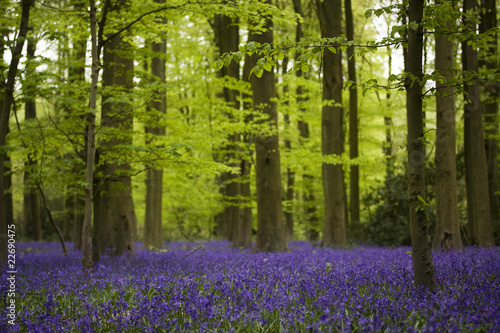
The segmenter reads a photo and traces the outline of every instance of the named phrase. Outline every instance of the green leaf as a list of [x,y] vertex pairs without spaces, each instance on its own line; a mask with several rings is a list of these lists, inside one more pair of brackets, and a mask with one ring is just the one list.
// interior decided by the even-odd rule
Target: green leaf
[[261,78],[263,74],[263,68],[258,67],[256,72],[255,70],[255,66],[254,69],[254,74],[259,78]]
[[223,67],[223,63],[222,59],[218,59],[213,65],[214,69],[217,71],[218,71]]
[[271,72],[272,70],[272,65],[269,63],[265,63],[263,66],[264,70],[267,70],[265,71]]
[[334,54],[338,53],[337,52],[336,48],[332,47],[328,47],[329,50]]
[[365,14],[365,18],[370,18],[373,14],[373,9],[370,9],[366,10],[364,16]]
[[306,63],[302,63],[300,67],[300,68],[303,72],[307,72],[309,71],[309,67]]

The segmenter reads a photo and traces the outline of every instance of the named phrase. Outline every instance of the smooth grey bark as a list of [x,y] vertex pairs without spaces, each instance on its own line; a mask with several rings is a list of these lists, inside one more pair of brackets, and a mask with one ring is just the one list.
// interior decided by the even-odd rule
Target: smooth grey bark
[[436,288],[435,272],[433,264],[431,241],[429,234],[429,224],[427,212],[427,208],[421,200],[425,200],[425,149],[423,141],[424,131],[422,97],[422,85],[423,71],[422,67],[423,37],[423,28],[422,23],[424,4],[424,0],[410,0],[408,10],[409,27],[414,23],[419,24],[417,29],[408,28],[407,32],[408,36],[407,52],[405,58],[405,71],[412,76],[405,81],[405,86],[407,94],[406,104],[407,112],[407,124],[408,174],[408,199],[410,215],[412,253],[414,277],[415,286],[423,286],[432,291]]
[[[454,77],[453,68],[455,67],[454,44],[447,34],[452,31],[452,21],[446,25],[438,28],[438,34],[435,41],[435,70],[445,78],[445,83],[437,82],[436,86],[437,90],[436,103],[436,150],[435,154],[436,168],[436,222],[433,246],[434,250],[461,250],[463,246],[461,239],[458,212],[456,154],[456,124],[455,89],[446,82]],[[436,0],[437,4],[442,3],[442,0]]]
[[[323,88],[322,99],[324,104],[322,110],[322,156],[335,155],[340,156],[345,151],[343,146],[344,140],[342,95],[343,84],[342,75],[342,56],[339,48],[336,54],[325,48],[323,52]],[[347,243],[345,223],[344,177],[342,165],[323,163],[322,168],[322,175],[324,194],[324,223],[322,241],[324,247],[345,247]],[[336,37],[341,35],[342,4],[341,0],[317,0],[318,13],[323,37]]]
[[[278,117],[276,103],[273,99],[276,97],[275,77],[274,70],[264,72],[261,78],[257,78],[255,74],[251,76],[251,83],[253,94],[253,109],[268,116],[268,119],[262,120],[261,125],[269,127],[270,134],[265,136],[261,134],[255,138],[256,160],[257,217],[257,235],[254,250],[259,251],[281,252],[288,250],[285,228],[283,218],[283,212],[281,198],[281,177],[278,126]],[[266,15],[264,27],[265,31],[261,33],[254,32],[250,33],[250,39],[261,44],[268,43],[273,45],[273,24],[272,17]],[[266,2],[271,4],[270,0]]]

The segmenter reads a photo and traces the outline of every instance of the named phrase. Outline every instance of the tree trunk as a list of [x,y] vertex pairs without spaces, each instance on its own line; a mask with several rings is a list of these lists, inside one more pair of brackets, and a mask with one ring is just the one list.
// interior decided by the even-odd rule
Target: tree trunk
[[[257,216],[257,237],[254,251],[268,251],[279,252],[288,250],[281,199],[281,177],[277,109],[275,100],[276,94],[274,68],[269,72],[265,70],[261,78],[257,78],[255,74],[251,76],[251,83],[253,94],[253,109],[267,115],[268,119],[262,121],[262,126],[268,126],[271,133],[266,136],[259,134],[255,141],[256,157]],[[272,17],[265,17],[266,23],[264,27],[266,30],[260,34],[251,33],[250,39],[261,44],[268,43],[273,45],[273,26]],[[266,1],[270,4],[270,0]]]
[[[305,174],[303,180],[303,197],[305,221],[307,226],[306,235],[306,240],[314,242],[319,241],[319,221],[317,215],[316,205],[313,188],[314,178],[312,175]],[[304,97],[304,90],[299,79],[299,83],[296,89],[296,100],[299,107],[301,116],[299,116],[298,125],[300,140],[300,144],[304,144],[308,142],[310,136],[309,125],[302,118],[302,114],[306,113],[305,105],[307,101]],[[293,0],[294,12],[304,18],[304,14],[302,8],[301,0]],[[302,24],[298,19],[295,39],[297,43],[303,38],[303,33]],[[296,71],[295,73],[296,77],[300,79],[302,76],[302,71]]]
[[[28,170],[24,174],[23,216],[23,226],[34,241],[42,241],[42,225],[41,210],[37,187],[35,185],[38,180],[34,179],[33,172],[38,163],[29,156],[26,165]],[[31,82],[27,81],[23,87],[24,92],[27,97],[25,104],[25,120],[28,122],[32,121],[36,119],[36,111],[35,88]],[[34,58],[36,47],[36,42],[32,39],[28,39],[27,52],[27,56],[30,60]],[[34,72],[37,68],[30,68],[30,72]]]
[[[354,53],[354,48],[350,47],[347,51],[348,61],[348,74],[349,80],[354,83],[349,91],[349,140],[350,158],[354,159],[359,156],[358,143],[358,103],[357,88],[356,65]],[[359,177],[359,165],[350,165],[350,202],[349,207],[351,223],[355,224],[359,224],[360,220]],[[346,24],[347,40],[354,40],[354,26],[351,0],[345,0]]]
[[[4,148],[6,144],[6,139],[9,129],[9,122],[11,107],[15,96],[13,96],[18,67],[23,47],[27,36],[30,14],[30,10],[34,0],[22,0],[21,5],[22,9],[20,26],[16,43],[12,51],[12,55],[7,76],[7,81],[2,86],[3,93],[1,113],[0,114],[0,148]],[[7,261],[7,228],[9,224],[13,223],[13,206],[12,195],[9,191],[11,186],[11,182],[10,171],[6,164],[10,160],[5,149],[0,149],[0,267]]]
[[[88,33],[82,34],[80,30],[71,35],[71,61],[67,64],[68,78],[68,89],[66,93],[69,98],[78,100],[79,104],[83,106],[87,101],[88,96],[84,96],[80,89],[85,83],[85,66],[87,47]],[[81,249],[82,235],[82,226],[84,215],[85,194],[81,186],[74,184],[70,184],[66,186],[65,201],[64,228],[64,238],[69,241],[73,241],[75,249]],[[70,104],[65,104],[66,118],[75,117],[85,123],[85,116],[81,115],[81,107]],[[86,10],[85,3],[75,0],[71,0],[70,3],[75,11],[82,11]],[[79,163],[73,162],[73,172],[77,174],[82,171]],[[84,162],[86,161],[85,151],[77,152],[77,157]],[[88,22],[79,26],[88,32]],[[74,155],[68,153],[68,159],[73,161]],[[81,134],[85,137],[84,129]],[[61,70],[66,71],[66,67]],[[76,111],[78,115],[73,114]]]
[[[494,242],[491,222],[490,199],[488,189],[488,171],[485,148],[484,147],[484,133],[482,115],[482,104],[480,98],[480,83],[477,77],[479,72],[478,59],[478,52],[469,45],[467,40],[462,43],[462,58],[463,70],[475,73],[475,78],[470,82],[464,82],[464,88],[465,92],[464,97],[465,102],[464,109],[464,140],[465,158],[467,201],[468,218],[469,228],[471,232],[470,239],[483,247],[494,246]],[[464,0],[464,12],[469,12],[477,9],[477,0]],[[466,20],[465,25],[474,32],[476,29],[476,24]]]
[[[433,245],[434,250],[460,250],[464,247],[461,240],[458,214],[456,155],[455,90],[448,82],[441,83],[437,81],[436,112],[436,150],[435,154],[436,168],[436,224]],[[449,39],[447,33],[452,31],[452,21],[447,26],[439,27],[441,35],[436,35],[435,48],[435,68],[446,80],[450,80],[454,77],[452,69],[455,65],[453,41]],[[437,0],[437,5],[444,0]]]
[[[148,248],[151,246],[157,249],[163,248],[162,229],[162,208],[163,186],[163,170],[151,168],[147,170],[146,183],[146,205],[143,248]],[[153,43],[151,47],[154,54],[151,63],[151,75],[157,79],[162,84],[166,84],[166,64],[165,59],[159,56],[166,54],[166,39],[162,37],[162,41]],[[163,88],[155,91],[149,109],[158,114],[152,117],[153,123],[157,123],[160,119],[166,115],[167,108],[166,101],[166,92]],[[146,133],[156,136],[164,136],[166,132],[164,127],[158,126],[150,126],[146,127]],[[166,24],[166,18],[161,18],[163,24]],[[165,0],[157,0],[158,3],[165,3]]]
[[[384,123],[386,138],[384,143],[383,150],[386,166],[386,178],[392,177],[394,170],[394,160],[393,153],[392,130],[393,126],[392,117],[390,116],[391,98],[391,94],[389,89],[386,93],[386,104],[387,108],[386,115],[384,115]],[[390,83],[390,78],[392,74],[392,51],[391,46],[387,46],[388,60],[388,86]],[[390,35],[390,25],[388,22],[388,28],[387,35]]]
[[[323,52],[323,92],[322,97],[324,105],[322,111],[322,150],[323,156],[333,155],[340,156],[344,151],[343,144],[344,140],[342,94],[343,85],[342,80],[342,65],[341,60],[342,56],[339,48],[336,54],[325,48]],[[324,211],[323,246],[330,247],[345,247],[347,243],[345,226],[344,187],[344,176],[341,164],[335,164],[323,163],[322,172],[325,206]],[[342,4],[341,0],[317,0],[318,11],[323,37],[336,37],[341,35]]]
[[407,136],[408,160],[408,198],[410,213],[411,236],[414,279],[416,286],[425,286],[431,291],[435,289],[435,277],[429,232],[429,224],[425,199],[425,151],[423,141],[424,133],[422,99],[422,84],[423,74],[422,67],[423,33],[422,21],[424,4],[424,0],[409,0],[409,27],[414,23],[419,24],[416,30],[411,28],[407,29],[408,37],[407,55],[405,59],[405,71],[411,75],[416,81],[407,78],[405,85],[407,96],[407,126],[408,132]]
[[98,84],[100,55],[97,39],[97,24],[95,0],[89,0],[89,16],[91,36],[91,55],[92,63],[91,82],[89,100],[89,109],[86,114],[86,174],[84,218],[82,224],[82,263],[84,270],[89,271],[93,266],[92,250],[91,241],[91,231],[94,195],[93,196],[94,184],[95,141],[95,126],[97,98],[97,88]]
[[[132,139],[129,133],[132,129],[133,123],[133,107],[130,102],[126,101],[133,87],[133,59],[127,54],[131,52],[130,45],[124,40],[123,35],[119,34],[115,36],[104,45],[103,54],[103,90],[111,88],[115,91],[113,95],[103,94],[101,126],[112,133],[112,137],[102,141],[100,156],[102,163],[100,170],[102,176],[99,180],[98,194],[95,200],[99,200],[97,205],[99,209],[95,211],[94,222],[97,226],[98,232],[97,236],[100,254],[110,251],[111,255],[135,254],[133,240],[134,228],[137,224],[132,196],[130,166],[126,161],[121,163],[115,162],[114,158],[106,156],[122,146],[132,145]],[[110,10],[119,12],[127,9],[124,2],[112,4]],[[118,99],[125,99],[125,101],[109,101],[111,97]],[[117,94],[126,94],[116,98]]]
[[[233,241],[238,238],[242,227],[242,223],[239,204],[240,189],[240,175],[227,172],[219,176],[220,191],[224,199],[224,211],[217,218],[217,229],[220,237]],[[239,40],[239,27],[230,16],[223,15],[215,15],[213,26],[216,43],[219,48],[220,55],[230,52],[234,52],[238,50]],[[217,160],[232,167],[239,167],[241,162],[236,160],[240,136],[238,133],[229,133],[225,145],[217,150]],[[228,106],[239,110],[238,91],[224,86],[223,91],[224,99]],[[220,77],[239,80],[239,64],[234,60],[228,67],[224,66],[219,72]],[[226,115],[229,120],[233,120],[232,110],[229,110]],[[234,242],[233,245],[238,246]]]
[[[239,229],[237,237],[233,239],[233,246],[236,247],[250,248],[252,245],[252,230],[253,218],[252,207],[251,184],[252,155],[255,153],[248,148],[248,150],[247,154],[242,154],[242,158],[240,164],[241,175],[240,178],[240,194],[241,198],[240,203],[240,220],[241,226]],[[245,54],[245,62],[242,75],[245,80],[248,78],[252,65],[250,57]],[[247,147],[249,148],[254,139],[248,134],[243,136],[243,141]],[[249,111],[252,107],[251,103],[247,102],[243,102],[243,108]],[[243,96],[243,100],[249,100],[252,96],[245,94]],[[247,116],[246,122],[251,121],[251,116]]]
[[[494,84],[484,83],[483,111],[485,124],[486,144],[486,153],[488,172],[488,184],[489,191],[491,216],[493,220],[500,221],[500,208],[499,195],[494,193],[499,192],[498,155],[498,137],[499,133],[498,110],[498,102],[500,95],[500,87],[499,83]],[[479,26],[479,32],[483,33],[497,28],[497,13],[495,0],[483,0],[482,3],[483,10],[481,12],[481,23]],[[483,53],[481,63],[489,70],[496,70],[498,67],[498,33],[495,31],[490,45]]]
[[[294,193],[295,173],[289,168],[287,168],[286,173],[286,184],[285,197],[284,212],[286,235],[287,241],[293,240],[294,236],[294,221],[293,217],[294,197]],[[291,144],[290,135],[288,134],[284,141],[284,148],[288,155],[291,153]],[[284,121],[287,134],[290,132],[290,116],[287,112],[284,115]],[[287,73],[288,61],[288,57],[284,57],[282,64],[282,73],[284,77]],[[285,105],[289,105],[286,95],[288,92],[288,85],[284,85],[283,90],[283,97],[285,97]],[[300,70],[295,73],[301,72]]]

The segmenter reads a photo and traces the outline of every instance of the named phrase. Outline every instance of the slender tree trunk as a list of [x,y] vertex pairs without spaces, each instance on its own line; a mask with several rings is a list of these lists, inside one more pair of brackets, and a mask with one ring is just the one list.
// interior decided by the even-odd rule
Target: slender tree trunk
[[[98,205],[99,210],[95,209],[94,223],[97,224],[99,249],[102,254],[112,249],[111,255],[135,254],[133,241],[134,228],[137,224],[132,196],[130,166],[127,162],[121,163],[109,161],[106,155],[121,146],[132,145],[132,139],[129,134],[133,125],[132,104],[127,101],[109,101],[110,96],[116,98],[116,94],[124,94],[121,99],[127,99],[133,87],[133,79],[132,74],[134,66],[132,57],[126,54],[131,52],[130,45],[124,40],[123,35],[119,34],[115,36],[104,45],[103,54],[103,90],[110,88],[116,89],[113,96],[103,94],[101,126],[114,133],[113,137],[101,143],[102,151],[100,155],[102,162],[100,171],[103,176],[99,181],[98,196],[94,199],[99,201]],[[109,10],[119,12],[128,10],[124,1],[112,5]],[[119,137],[117,133],[124,133]]]
[[[344,140],[342,94],[343,85],[342,80],[342,66],[341,62],[342,56],[339,48],[336,55],[326,48],[323,53],[323,98],[324,105],[322,111],[322,150],[323,156],[334,155],[340,156],[344,151],[343,144]],[[346,247],[345,213],[344,180],[342,165],[323,163],[322,170],[325,207],[324,212],[323,245],[327,247]],[[336,37],[341,35],[342,4],[341,0],[317,0],[318,11],[323,37]]]
[[[146,183],[146,210],[144,228],[144,235],[143,248],[148,248],[151,246],[157,249],[163,248],[162,229],[162,208],[163,186],[163,170],[151,168],[147,170]],[[164,38],[158,43],[152,43],[151,47],[154,54],[151,63],[151,75],[157,79],[162,84],[166,84],[166,62],[164,57],[166,54],[166,39]],[[150,107],[150,111],[157,112],[153,119],[153,123],[157,123],[160,119],[166,115],[167,108],[166,99],[166,92],[163,88],[155,91]],[[164,127],[156,125],[146,127],[146,133],[155,136],[164,136],[166,132]],[[161,18],[163,24],[166,24],[166,18]],[[158,3],[165,3],[165,0],[157,0]]]
[[[24,174],[23,216],[23,225],[25,229],[31,235],[33,240],[38,241],[42,241],[42,223],[40,202],[38,195],[38,191],[35,184],[39,180],[33,179],[33,172],[38,163],[29,156],[26,165],[28,170]],[[28,122],[33,121],[36,117],[36,111],[35,88],[32,83],[26,82],[23,88],[26,96],[29,96],[25,103],[25,120]],[[28,39],[27,52],[28,59],[33,59],[35,54],[36,46],[36,42],[32,39]],[[37,68],[30,68],[30,71],[34,72]]]
[[[272,134],[266,136],[260,135],[255,140],[256,157],[257,219],[258,226],[256,242],[254,250],[279,252],[288,250],[281,199],[281,177],[278,126],[278,117],[276,103],[273,99],[276,97],[275,76],[273,71],[265,71],[260,79],[252,74],[251,81],[253,96],[253,108],[268,116],[268,119],[262,121],[262,125],[268,126]],[[273,26],[272,17],[265,17],[266,23],[264,27],[267,30],[259,34],[251,33],[251,39],[262,44],[266,43],[273,44]]]
[[[240,178],[240,192],[241,198],[240,203],[241,205],[239,210],[240,214],[241,227],[238,233],[238,237],[233,240],[233,246],[248,248],[252,247],[252,225],[253,221],[251,187],[251,175],[252,163],[251,163],[254,152],[248,148],[247,154],[242,154],[242,158],[240,164],[241,175]],[[252,67],[250,56],[245,55],[245,62],[242,75],[245,80],[249,77],[249,74]],[[243,97],[243,108],[249,111],[252,107],[251,103],[244,101],[252,99],[250,95],[244,94]],[[243,141],[247,147],[249,147],[254,140],[250,135],[243,135]],[[249,115],[246,120],[248,122],[252,119]]]
[[[314,176],[305,174],[303,180],[304,184],[303,191],[304,213],[307,227],[306,236],[307,240],[314,242],[319,241],[319,222],[317,213],[313,187],[314,181]],[[310,137],[309,124],[302,119],[306,111],[305,106],[307,102],[303,95],[304,95],[304,87],[299,83],[303,75],[302,71],[296,71],[295,74],[299,81],[296,90],[296,100],[300,110],[298,124],[300,139],[299,143],[303,144],[307,143]],[[294,12],[302,17],[304,17],[301,0],[293,0]],[[296,42],[299,42],[303,37],[303,34],[302,24],[298,19],[296,31]]]
[[[500,92],[500,84],[484,84],[483,110],[485,125],[486,143],[486,154],[488,170],[488,184],[489,191],[491,216],[493,220],[500,221],[500,206],[499,195],[496,194],[499,190],[498,157],[498,140],[499,130],[498,111]],[[484,33],[488,31],[495,31],[491,42],[488,48],[484,50],[481,62],[488,70],[495,70],[499,68],[498,57],[498,33],[493,29],[497,29],[497,13],[495,0],[482,0],[481,23],[479,26],[479,32]]]
[[405,71],[418,81],[413,82],[410,78],[404,83],[407,92],[408,164],[408,197],[410,216],[413,267],[415,286],[426,286],[431,291],[435,289],[435,277],[429,232],[429,224],[427,212],[425,205],[425,153],[423,141],[424,133],[422,99],[422,85],[421,81],[423,77],[422,62],[423,40],[423,28],[421,24],[423,16],[424,0],[409,0],[409,27],[414,23],[419,24],[416,30],[409,28],[407,32],[408,36],[407,56],[405,58]]
[[82,263],[84,270],[88,271],[93,267],[93,263],[91,241],[91,232],[94,195],[93,196],[94,173],[95,151],[95,126],[97,98],[97,91],[99,72],[99,53],[97,38],[97,24],[95,0],[89,0],[89,14],[91,37],[91,54],[92,64],[91,81],[89,101],[89,109],[86,115],[86,172],[85,201],[84,218],[82,224]]
[[[31,6],[33,5],[33,0],[22,0],[21,5],[22,9],[20,26],[16,43],[12,51],[12,55],[7,76],[7,82],[4,82],[1,87],[3,92],[2,105],[0,116],[0,148],[4,148],[6,144],[6,139],[9,129],[9,121],[12,105],[14,100],[13,96],[18,67],[28,30]],[[6,149],[0,149],[0,267],[7,261],[7,226],[13,222],[13,206],[12,195],[9,191],[11,186],[10,169],[6,166],[6,162],[10,161]]]
[[[484,134],[482,114],[482,104],[480,98],[480,84],[477,76],[479,71],[478,60],[478,52],[469,45],[467,40],[462,43],[462,58],[463,70],[472,72],[476,77],[473,81],[464,83],[464,98],[465,102],[464,109],[464,137],[466,180],[468,219],[469,228],[472,232],[470,235],[473,241],[484,247],[494,246],[493,232],[491,222],[490,199],[488,189],[488,171],[485,148],[484,147]],[[469,12],[477,10],[477,0],[464,0],[464,12]],[[476,24],[466,20],[465,25],[474,32],[476,29]]]
[[[348,60],[348,72],[349,80],[354,83],[349,91],[349,140],[350,158],[354,159],[359,156],[358,143],[358,103],[357,88],[356,65],[353,46],[347,50]],[[351,221],[354,225],[360,223],[360,210],[359,187],[359,165],[350,165],[350,204],[349,206]],[[352,4],[351,0],[345,0],[346,23],[347,39],[350,40],[354,40],[354,24],[352,10]]]
[[[455,89],[448,82],[443,83],[437,82],[436,86],[438,93],[436,97],[436,150],[435,154],[436,168],[436,224],[433,245],[434,250],[460,250],[464,247],[461,240],[458,213],[456,155]],[[446,33],[452,31],[452,22],[446,26],[440,27],[442,35],[437,35],[435,43],[435,68],[446,80],[450,80],[454,77],[452,69],[455,65],[453,41],[449,39]],[[436,0],[437,4],[442,3],[442,0]]]
[[[284,211],[285,225],[287,241],[293,240],[294,236],[294,222],[293,218],[294,198],[294,193],[295,173],[289,168],[287,168],[286,173],[286,183],[285,198]],[[288,134],[284,141],[284,147],[285,151],[289,154],[291,153],[291,144],[290,135]],[[284,121],[287,133],[289,133],[291,125],[290,119],[290,115],[286,112],[284,115]],[[288,61],[288,57],[284,57],[282,64],[282,74],[285,76],[287,73]],[[289,105],[286,95],[288,92],[288,85],[283,86],[283,94],[285,98],[285,105]]]
[[[67,66],[69,86],[66,95],[77,100],[79,105],[69,104],[65,104],[66,118],[76,117],[85,123],[85,116],[80,115],[81,109],[88,101],[88,96],[81,93],[81,88],[85,83],[86,58],[88,33],[82,35],[80,28],[87,32],[90,26],[88,21],[74,27],[75,32],[72,37],[71,42],[71,59]],[[65,202],[64,227],[64,236],[66,240],[73,241],[75,249],[81,249],[82,235],[82,227],[84,215],[85,193],[80,186],[73,184],[66,185]],[[85,11],[85,3],[75,0],[71,0],[70,3],[75,11]],[[76,175],[81,172],[81,165],[75,161],[73,164],[73,171]],[[86,159],[85,150],[76,153],[77,157],[85,163]],[[68,154],[68,159],[73,161],[74,155]],[[85,137],[84,129],[81,134]],[[78,117],[73,113],[77,111]],[[67,69],[63,67],[63,72]]]
[[[389,89],[386,93],[386,99],[387,113],[384,117],[384,124],[386,137],[383,148],[386,166],[386,177],[389,177],[393,175],[394,169],[393,145],[392,138],[392,133],[393,123],[391,115],[390,117],[391,98],[391,94]],[[390,46],[387,47],[388,57],[388,79],[392,74],[392,50]],[[387,84],[390,84],[389,79]],[[388,35],[391,33],[388,31]]]

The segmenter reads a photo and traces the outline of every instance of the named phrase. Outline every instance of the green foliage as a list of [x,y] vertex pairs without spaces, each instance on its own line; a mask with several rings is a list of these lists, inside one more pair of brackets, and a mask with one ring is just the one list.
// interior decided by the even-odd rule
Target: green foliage
[[[406,175],[401,173],[397,173],[386,177],[384,183],[371,189],[368,194],[363,197],[363,203],[368,211],[368,216],[367,221],[356,227],[352,232],[351,236],[359,242],[385,246],[411,245],[409,214]],[[432,185],[428,185],[427,203],[419,195],[419,200],[423,203],[416,209],[425,210],[427,207],[432,208],[432,203],[434,198]],[[433,184],[433,170],[429,167],[426,168],[427,176],[427,184]],[[428,209],[429,218],[431,225],[431,235],[435,219],[435,215],[433,209]]]

